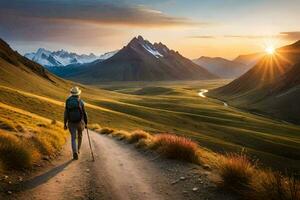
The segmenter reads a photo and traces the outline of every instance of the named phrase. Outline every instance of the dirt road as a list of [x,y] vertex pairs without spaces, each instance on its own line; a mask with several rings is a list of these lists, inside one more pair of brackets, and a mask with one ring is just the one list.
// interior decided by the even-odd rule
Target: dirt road
[[60,200],[64,199],[69,200],[85,199],[114,200],[125,200],[129,199],[136,200],[157,200],[170,199],[174,200],[179,199],[231,199],[215,191],[214,185],[210,183],[207,177],[210,173],[197,166],[170,160],[162,159],[151,153],[137,151],[134,147],[106,136],[100,135],[91,131],[92,144],[94,148],[96,161],[92,163],[86,135],[84,139],[79,161],[70,161],[71,153],[69,147],[60,158],[49,166],[33,177],[25,181],[14,190],[12,195],[7,195],[5,199],[30,200]]

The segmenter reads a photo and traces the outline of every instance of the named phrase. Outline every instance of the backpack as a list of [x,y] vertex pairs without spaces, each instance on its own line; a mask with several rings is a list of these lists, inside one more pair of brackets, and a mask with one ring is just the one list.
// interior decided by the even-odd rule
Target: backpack
[[68,118],[70,122],[74,122],[76,123],[82,121],[83,118],[82,103],[80,99],[75,97],[69,97],[66,103],[66,108],[68,112]]

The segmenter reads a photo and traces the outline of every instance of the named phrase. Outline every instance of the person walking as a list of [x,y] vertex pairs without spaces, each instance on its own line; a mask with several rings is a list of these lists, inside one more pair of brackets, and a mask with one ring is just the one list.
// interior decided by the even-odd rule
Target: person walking
[[82,141],[82,133],[85,127],[86,128],[87,128],[88,120],[87,114],[85,110],[84,103],[81,99],[80,97],[81,91],[78,87],[72,87],[70,91],[71,95],[67,98],[65,105],[64,118],[64,129],[67,130],[68,128],[71,135],[71,145],[73,154],[73,158],[74,160],[78,160],[78,154],[80,153],[80,149]]

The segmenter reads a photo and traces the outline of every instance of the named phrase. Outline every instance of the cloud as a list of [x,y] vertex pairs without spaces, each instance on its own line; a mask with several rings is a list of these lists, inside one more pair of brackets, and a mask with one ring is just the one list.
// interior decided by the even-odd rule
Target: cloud
[[212,39],[216,38],[216,36],[208,35],[198,35],[194,36],[188,36],[188,38],[199,39]]
[[281,37],[287,40],[300,40],[300,31],[294,31],[292,32],[281,32],[280,35]]
[[79,0],[75,1],[69,0],[58,0],[60,1],[46,0],[42,1],[38,0],[12,0],[8,1],[0,1],[0,17],[11,18],[15,18],[16,16],[33,20],[39,19],[43,19],[47,21],[51,20],[62,21],[71,21],[100,24],[135,26],[149,27],[166,26],[187,26],[203,24],[192,21],[186,18],[170,16],[157,10],[150,9],[144,6],[136,6],[127,4],[107,2],[108,1],[84,0]]
[[275,35],[225,35],[222,37],[229,38],[236,38],[251,39],[260,39],[269,38],[273,38],[277,36]]

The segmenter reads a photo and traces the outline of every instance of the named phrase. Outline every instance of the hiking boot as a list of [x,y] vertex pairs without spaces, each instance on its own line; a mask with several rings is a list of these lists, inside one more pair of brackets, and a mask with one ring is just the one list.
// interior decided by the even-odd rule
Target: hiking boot
[[80,150],[78,150],[78,154],[80,154]]
[[73,155],[73,160],[78,160],[78,155],[79,154],[75,153]]

